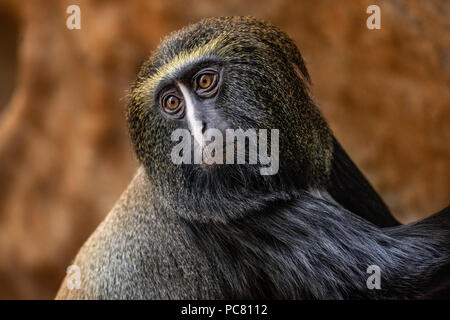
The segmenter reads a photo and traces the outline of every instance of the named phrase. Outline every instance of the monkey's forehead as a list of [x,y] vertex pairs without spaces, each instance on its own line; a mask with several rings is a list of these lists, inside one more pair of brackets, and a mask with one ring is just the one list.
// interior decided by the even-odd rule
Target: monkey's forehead
[[[217,49],[231,44],[236,47],[252,44],[256,46],[266,44],[273,46],[283,47],[286,43],[283,39],[290,39],[286,34],[276,27],[262,20],[255,18],[238,16],[236,17],[229,17],[207,18],[183,28],[170,34],[162,40],[154,55],[156,64],[165,64],[181,53],[187,52],[203,47],[209,47],[209,49]],[[207,45],[213,40],[215,45]],[[214,41],[217,39],[221,41]]]

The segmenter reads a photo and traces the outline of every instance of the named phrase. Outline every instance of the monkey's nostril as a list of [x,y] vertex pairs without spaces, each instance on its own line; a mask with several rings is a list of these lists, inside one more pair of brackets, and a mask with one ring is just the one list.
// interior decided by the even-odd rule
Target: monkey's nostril
[[202,122],[202,134],[204,134],[206,130],[207,126],[206,122]]

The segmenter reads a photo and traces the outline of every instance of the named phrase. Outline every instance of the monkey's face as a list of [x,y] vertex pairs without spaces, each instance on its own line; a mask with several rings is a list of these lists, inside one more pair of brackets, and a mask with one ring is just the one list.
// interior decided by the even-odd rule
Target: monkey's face
[[[287,36],[276,28],[255,19],[238,17],[208,19],[187,27],[167,37],[143,67],[132,89],[127,115],[130,133],[139,159],[145,166],[153,182],[169,195],[179,197],[205,194],[235,198],[247,194],[250,188],[252,193],[281,190],[290,178],[296,177],[294,183],[303,183],[311,172],[310,155],[321,157],[317,152],[328,152],[322,146],[329,137],[328,128],[308,96],[307,85],[308,76],[299,52],[295,45]],[[273,130],[279,130],[278,151],[279,168],[273,175],[261,175],[260,150],[265,147],[269,155],[272,151]],[[235,145],[240,141],[234,138],[232,147],[227,139],[230,129],[256,133],[257,155],[252,163],[251,140],[248,136],[242,149]],[[189,154],[183,163],[174,163],[174,149],[186,135],[180,134],[180,129],[186,132],[192,146],[188,151],[185,147],[177,156]],[[214,141],[219,148],[214,148],[213,153],[204,152]],[[267,145],[261,145],[261,134],[264,130],[267,138]],[[244,151],[245,163],[239,163],[237,156]],[[233,161],[226,161],[229,153],[236,151]],[[221,153],[222,162],[217,161],[217,152]],[[214,161],[204,161],[210,155],[214,156]]]

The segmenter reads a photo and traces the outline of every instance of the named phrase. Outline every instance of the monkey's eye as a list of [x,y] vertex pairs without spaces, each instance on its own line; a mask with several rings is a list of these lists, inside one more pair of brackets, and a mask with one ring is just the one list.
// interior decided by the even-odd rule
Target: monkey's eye
[[212,84],[214,79],[213,75],[209,74],[202,74],[198,80],[198,86],[203,89],[205,89],[209,88],[211,84]]
[[168,93],[164,95],[163,95],[160,100],[161,101],[161,105],[165,112],[171,115],[173,115],[182,116],[183,108],[183,100],[177,96],[172,93]]
[[218,70],[211,68],[212,69],[201,70],[194,78],[194,88],[198,96],[205,98],[209,98],[215,95],[218,91],[219,75]]
[[165,108],[171,111],[175,110],[179,107],[180,103],[180,101],[178,97],[171,95],[165,99]]

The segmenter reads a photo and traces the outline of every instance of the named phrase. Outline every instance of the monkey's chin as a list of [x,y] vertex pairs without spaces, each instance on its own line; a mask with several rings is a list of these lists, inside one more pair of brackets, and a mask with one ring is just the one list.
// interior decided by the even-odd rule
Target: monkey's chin
[[210,164],[203,162],[198,166],[201,166],[199,167],[205,171],[214,170],[212,169],[218,168],[218,167],[223,165],[224,164],[219,164],[215,163],[215,162]]
[[183,175],[178,178],[165,180],[173,184],[171,189],[176,190],[180,188],[179,181],[183,181],[183,192],[177,193],[174,199],[179,207],[184,207],[177,212],[187,219],[206,221],[225,221],[242,217],[251,212],[255,212],[256,208],[265,206],[278,199],[291,199],[294,195],[290,193],[292,189],[285,185],[285,180],[279,175],[260,175],[260,165],[252,164],[208,164],[204,167],[200,164],[183,164],[175,173]]
[[187,165],[183,166],[183,173],[186,178],[188,188],[190,188],[198,192],[204,192],[218,190],[236,190],[240,186],[244,188],[250,185],[263,186],[270,182],[270,177],[260,175],[260,166],[253,164],[234,164],[210,163],[203,162],[199,164]]

